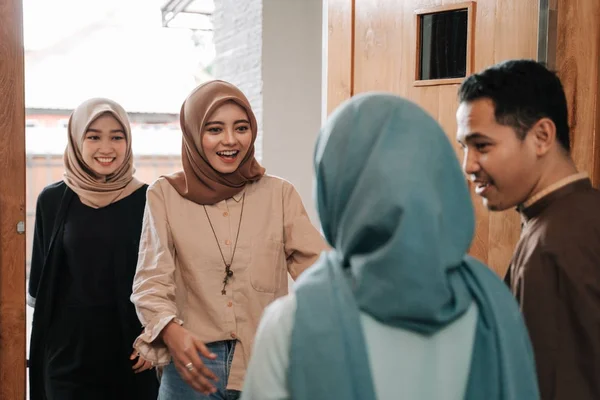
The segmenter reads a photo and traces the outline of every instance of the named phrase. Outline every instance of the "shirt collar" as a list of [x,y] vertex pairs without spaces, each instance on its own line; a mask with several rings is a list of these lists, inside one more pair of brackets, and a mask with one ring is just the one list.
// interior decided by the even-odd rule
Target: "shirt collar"
[[239,192],[233,196],[232,197],[238,204],[241,200],[244,194],[246,189],[246,185],[244,185],[244,188]]
[[[591,182],[587,175],[588,174],[574,174],[551,185],[535,196],[532,196],[527,202],[517,208],[522,218],[522,222],[526,223],[531,219],[539,215],[551,204],[557,200],[572,193],[584,190],[588,190],[592,188]],[[528,207],[523,207],[526,203]]]
[[556,191],[573,182],[580,180],[589,179],[588,174],[584,172],[580,172],[569,176],[562,179],[550,185],[541,191],[536,194],[532,196],[522,204],[520,208],[525,209],[531,206],[543,198]]

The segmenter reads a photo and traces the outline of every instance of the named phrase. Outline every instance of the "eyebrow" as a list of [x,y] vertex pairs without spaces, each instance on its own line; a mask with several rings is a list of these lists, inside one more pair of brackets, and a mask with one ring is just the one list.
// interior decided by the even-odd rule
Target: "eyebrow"
[[479,139],[485,139],[489,140],[491,139],[487,136],[479,132],[473,132],[466,135],[462,139],[457,139],[458,142],[462,144],[468,142]]
[[[97,129],[92,128],[88,128],[86,131],[86,133],[90,132],[95,133],[102,133],[102,131]],[[110,130],[110,133],[125,133],[123,129],[116,129],[114,130]]]
[[[220,121],[210,121],[206,123],[205,126],[206,127],[210,125],[225,125],[224,122]],[[234,121],[234,124],[242,123],[246,123],[249,124],[251,123],[247,120],[245,119],[242,119]]]

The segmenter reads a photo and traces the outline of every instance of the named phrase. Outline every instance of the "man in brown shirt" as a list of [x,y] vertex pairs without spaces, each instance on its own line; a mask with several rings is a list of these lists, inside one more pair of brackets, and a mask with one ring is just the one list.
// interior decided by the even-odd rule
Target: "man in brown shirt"
[[593,188],[586,174],[578,173],[570,155],[570,144],[566,100],[560,80],[543,66],[533,61],[514,60],[499,64],[466,79],[459,90],[460,105],[457,114],[458,130],[457,137],[464,149],[463,168],[489,210],[500,211],[516,207],[522,216],[523,228],[506,280],[520,303],[533,344],[542,399],[600,399],[600,193]]

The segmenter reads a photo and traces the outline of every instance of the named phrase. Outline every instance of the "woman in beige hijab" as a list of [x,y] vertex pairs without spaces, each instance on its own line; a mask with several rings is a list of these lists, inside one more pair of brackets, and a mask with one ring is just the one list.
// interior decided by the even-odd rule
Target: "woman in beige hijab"
[[253,155],[258,125],[248,101],[238,88],[224,81],[211,81],[196,88],[183,103],[180,116],[183,135],[183,171],[159,179],[149,188],[132,299],[145,329],[135,342],[135,348],[147,359],[158,365],[164,365],[159,400],[237,399],[240,394],[258,322],[265,306],[288,292],[288,271],[294,279],[314,262],[325,247],[324,240],[309,220],[299,195],[291,184],[283,179],[267,175]]
[[95,98],[85,102],[75,109],[69,121],[68,143],[64,158],[66,172],[62,181],[46,187],[38,197],[28,296],[28,304],[35,307],[30,348],[30,400],[156,399],[158,384],[151,363],[140,357],[131,345],[142,328],[129,299],[135,268],[147,186],[134,178],[130,127],[127,115],[121,106],[108,99]]

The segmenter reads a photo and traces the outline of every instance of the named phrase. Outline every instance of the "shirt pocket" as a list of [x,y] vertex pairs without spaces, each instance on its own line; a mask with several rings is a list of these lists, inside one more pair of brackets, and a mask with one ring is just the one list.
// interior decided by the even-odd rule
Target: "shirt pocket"
[[282,242],[274,240],[262,238],[254,238],[252,245],[252,261],[250,271],[250,282],[253,288],[259,292],[275,293],[279,289],[281,281],[281,275],[285,269],[284,247]]

